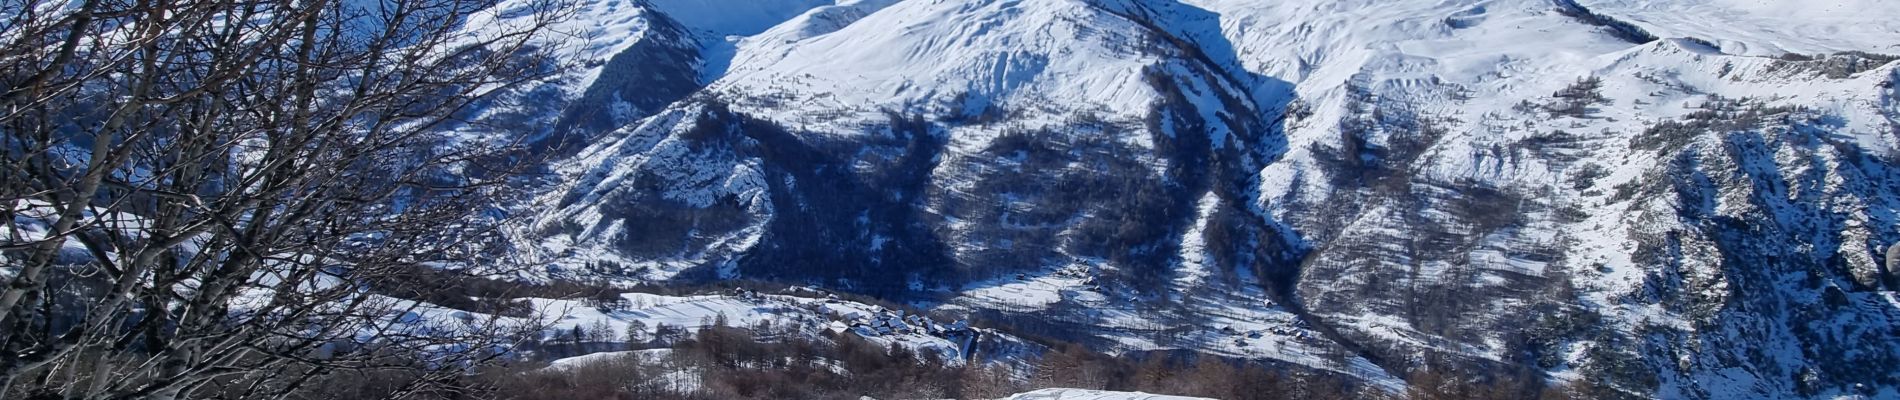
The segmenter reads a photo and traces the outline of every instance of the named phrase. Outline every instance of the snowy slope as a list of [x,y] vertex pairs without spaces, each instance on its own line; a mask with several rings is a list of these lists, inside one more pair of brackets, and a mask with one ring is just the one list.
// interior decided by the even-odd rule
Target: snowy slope
[[[573,17],[551,20],[539,45],[562,57],[562,65],[548,65],[562,72],[524,90],[520,97],[501,105],[478,105],[472,111],[472,123],[456,127],[468,134],[488,135],[506,141],[520,140],[563,156],[608,130],[647,116],[703,87],[699,75],[705,64],[699,41],[688,28],[640,0],[588,0],[571,2]],[[539,22],[548,3],[524,0],[502,0],[487,11],[470,16],[464,29],[481,30],[521,27]]]
[[1759,0],[1700,0],[1659,2],[1622,0],[1586,0],[1579,3],[1599,13],[1626,20],[1662,37],[1691,37],[1714,41],[1725,53],[1762,56],[1779,56],[1785,53],[1813,54],[1858,51],[1893,53],[1900,52],[1900,8],[1889,2],[1872,0],[1769,1]]
[[[621,304],[610,307],[582,300],[525,298],[539,314],[519,317],[495,316],[440,307],[432,304],[398,301],[406,314],[401,319],[406,324],[455,326],[462,321],[486,321],[493,317],[501,324],[545,324],[544,342],[560,342],[578,329],[584,332],[605,327],[612,343],[624,343],[634,326],[645,327],[637,336],[652,339],[662,326],[679,329],[689,336],[722,320],[729,326],[747,329],[769,324],[790,334],[823,341],[823,333],[856,335],[880,347],[902,346],[918,354],[931,354],[953,366],[973,359],[1020,368],[1045,348],[1005,333],[969,326],[962,321],[940,321],[874,305],[832,299],[748,292],[718,295],[669,296],[634,293],[621,294]],[[613,357],[622,353],[608,352],[568,356],[553,361],[553,367],[563,367]],[[645,358],[664,353],[665,349],[637,351]],[[879,321],[905,321],[901,329],[878,329],[894,325]],[[530,357],[543,357],[549,354],[526,354]]]
[[[793,96],[811,94],[817,97],[773,99],[807,110],[861,110],[870,114],[885,109],[914,112],[944,113],[948,108],[1003,107],[1034,102],[1101,106],[1111,115],[1124,116],[1141,112],[1153,94],[1141,91],[1141,68],[1156,62],[1120,45],[1132,41],[1125,32],[1140,30],[1134,24],[1103,17],[1104,11],[1071,1],[999,2],[911,2],[899,2],[829,33],[787,43],[762,43],[742,49],[738,59],[745,61],[713,86],[713,91],[751,95],[783,94]],[[826,130],[809,121],[786,121],[803,123],[801,129]]]
[[[888,6],[829,33],[817,24],[838,19],[814,18],[817,14],[853,16],[881,4],[866,3],[819,9],[761,37],[741,40],[735,60],[744,61],[706,89],[707,97],[684,103],[596,143],[564,168],[576,175],[572,184],[555,191],[563,196],[544,228],[570,224],[554,251],[593,254],[669,277],[678,270],[667,265],[721,263],[757,242],[762,228],[784,206],[762,201],[750,188],[771,186],[773,192],[799,196],[798,170],[776,179],[778,164],[840,163],[861,174],[872,170],[919,175],[961,174],[960,169],[987,167],[991,141],[1003,134],[1070,125],[1077,117],[1096,118],[1117,128],[1141,125],[1161,96],[1148,80],[1156,74],[1181,74],[1198,104],[1217,103],[1205,77],[1191,76],[1185,64],[1136,46],[1146,40],[1137,24],[1086,2],[906,2]],[[715,227],[701,219],[679,232],[710,239],[712,246],[689,244],[683,252],[653,253],[639,261],[615,258],[611,247],[629,247],[614,236],[626,230],[601,215],[628,213],[601,209],[625,203],[632,197],[664,199],[704,213],[715,203],[734,204],[743,214],[729,219],[746,221]],[[836,158],[812,154],[762,154],[756,124],[797,130],[798,141],[856,141],[872,147]],[[1011,126],[916,126],[917,131],[899,131],[897,118],[948,119],[988,118],[1009,109],[1022,110]],[[1105,146],[1152,147],[1160,126],[1103,136]],[[903,164],[904,151],[929,151],[944,159],[931,171],[911,169],[931,166]],[[768,179],[738,179],[750,186],[732,186],[729,171],[760,171]],[[1217,110],[1197,108],[1195,118],[1213,121]],[[901,233],[864,232],[870,243]],[[650,184],[626,185],[647,177],[659,178]],[[652,264],[656,256],[678,262]],[[626,193],[660,186],[649,194]]]
[[537,207],[532,248],[553,261],[549,277],[695,280],[737,276],[792,281],[899,298],[1069,334],[1112,351],[1186,349],[1343,372],[1396,390],[1402,375],[1431,359],[1520,367],[1641,397],[1704,398],[1876,395],[1900,382],[1885,366],[1900,359],[1891,325],[1900,318],[1900,274],[1874,262],[1899,233],[1900,104],[1896,90],[1896,8],[1869,1],[1638,1],[1098,0],[786,2],[724,16],[720,2],[654,1],[698,39],[703,90],[604,135],[556,168],[566,177]]
[[[1510,361],[1518,318],[1546,318],[1544,287],[1581,284],[1582,306],[1623,324],[1672,326],[1682,337],[1618,358],[1665,350],[1695,339],[1757,344],[1776,361],[1750,364],[1737,355],[1676,358],[1654,364],[1669,371],[1650,387],[1671,397],[1792,396],[1801,390],[1761,373],[1779,370],[1817,371],[1842,360],[1794,355],[1826,351],[1825,339],[1782,336],[1808,329],[1807,322],[1767,322],[1739,316],[1686,316],[1686,303],[1723,309],[1742,302],[1805,301],[1823,290],[1711,286],[1729,294],[1658,291],[1657,285],[1708,285],[1760,272],[1719,255],[1758,252],[1739,244],[1705,256],[1676,255],[1701,266],[1661,267],[1652,260],[1628,261],[1627,254],[1647,242],[1678,228],[1725,236],[1713,227],[1660,228],[1657,212],[1678,208],[1678,198],[1651,198],[1660,209],[1616,205],[1614,186],[1640,184],[1696,158],[1659,157],[1629,144],[1651,140],[1651,126],[1703,112],[1716,96],[1811,108],[1811,118],[1831,119],[1825,126],[1793,121],[1793,132],[1824,130],[1837,151],[1891,155],[1895,148],[1891,86],[1893,67],[1885,61],[1844,58],[1803,63],[1726,54],[1703,43],[1729,38],[1741,43],[1821,43],[1801,51],[1864,50],[1851,34],[1830,42],[1808,32],[1762,31],[1750,36],[1698,35],[1701,40],[1671,39],[1672,31],[1643,27],[1665,39],[1636,45],[1540,2],[1404,3],[1358,9],[1342,3],[1252,6],[1247,2],[1201,2],[1247,22],[1223,25],[1241,50],[1265,74],[1298,77],[1302,99],[1315,112],[1291,124],[1292,153],[1260,173],[1263,205],[1321,246],[1301,267],[1300,293],[1305,307],[1342,332],[1339,340],[1407,349],[1378,357],[1386,367],[1406,365],[1403,354],[1422,349]],[[1852,234],[1838,253],[1850,261],[1831,272],[1839,284],[1868,287],[1874,245],[1893,241],[1893,221],[1856,210],[1892,208],[1885,193],[1871,189],[1830,200],[1808,199],[1768,205],[1814,213],[1769,219],[1748,211],[1732,214],[1740,224],[1845,217],[1844,226],[1883,226],[1871,232],[1825,227],[1790,228],[1824,236]],[[1737,131],[1767,130],[1770,140],[1765,169],[1829,170],[1888,186],[1887,168],[1790,164],[1801,157],[1837,157],[1782,145],[1773,126],[1739,125]],[[1520,107],[1521,102],[1548,103],[1552,94],[1586,76],[1603,77],[1607,104],[1597,104],[1586,118],[1566,118]],[[1891,317],[1892,305],[1875,302],[1840,312],[1858,320],[1835,329],[1870,333]],[[1703,197],[1796,172],[1745,172],[1717,185],[1669,196]],[[1572,365],[1542,361],[1544,367],[1608,370],[1620,361],[1571,359]],[[1580,354],[1595,344],[1562,343],[1556,351]],[[1826,183],[1849,191],[1864,184],[1849,180]],[[1895,349],[1882,348],[1867,355],[1873,359],[1891,358]],[[1601,250],[1606,261],[1578,261]],[[1732,135],[1714,142],[1747,146]],[[1707,333],[1731,329],[1774,333]],[[1891,9],[1871,6],[1865,14],[1876,15]],[[1761,185],[1817,185],[1795,181]],[[1649,18],[1680,14],[1648,11]]]
[[[1676,332],[1632,354],[1572,358],[1568,367],[1604,373],[1645,352],[1669,352],[1694,340],[1753,343],[1774,362],[1747,362],[1739,355],[1682,356],[1651,365],[1669,371],[1656,381],[1633,384],[1675,397],[1792,396],[1803,390],[1769,375],[1778,370],[1816,371],[1854,363],[1795,354],[1831,351],[1823,338],[1794,338],[1807,322],[1766,322],[1748,312],[1709,313],[1744,303],[1791,301],[1799,304],[1823,291],[1817,286],[1791,290],[1761,283],[1745,289],[1725,285],[1777,267],[1743,265],[1764,243],[1726,246],[1705,242],[1702,256],[1682,253],[1664,258],[1690,265],[1657,265],[1658,259],[1630,261],[1630,251],[1686,230],[1717,237],[1737,229],[1700,225],[1692,218],[1670,222],[1659,213],[1693,214],[1680,202],[1704,196],[1745,197],[1756,185],[1814,185],[1822,182],[1772,181],[1796,172],[1745,172],[1700,188],[1689,186],[1637,196],[1651,207],[1622,205],[1614,188],[1635,186],[1706,158],[1678,147],[1639,152],[1657,124],[1709,110],[1717,98],[1752,98],[1764,104],[1810,108],[1780,128],[1744,122],[1717,134],[1715,153],[1746,150],[1751,136],[1727,136],[1762,129],[1768,142],[1767,170],[1829,170],[1889,185],[1884,166],[1865,176],[1857,166],[1800,165],[1800,157],[1836,157],[1831,152],[1891,154],[1895,147],[1890,92],[1879,90],[1892,81],[1893,67],[1842,60],[1803,63],[1730,55],[1696,41],[1670,38],[1634,46],[1576,34],[1598,31],[1528,3],[1491,2],[1457,13],[1454,7],[1437,9],[1447,23],[1359,59],[1313,69],[1355,72],[1342,84],[1317,74],[1300,88],[1320,108],[1291,132],[1293,142],[1312,141],[1260,175],[1273,209],[1324,246],[1302,268],[1301,294],[1307,307],[1341,329],[1343,341],[1472,355],[1510,362],[1518,317],[1558,322],[1538,302],[1567,303],[1545,298],[1539,287],[1580,285],[1582,307],[1643,333],[1653,324]],[[1855,210],[1892,208],[1886,194],[1874,189],[1827,200],[1816,198],[1762,206],[1806,209],[1801,217],[1766,218],[1755,211],[1716,211],[1752,231],[1793,219],[1865,221],[1888,239],[1874,239],[1863,233],[1837,250],[1850,261],[1874,255],[1871,244],[1891,242],[1893,222]],[[1520,107],[1521,102],[1548,103],[1550,95],[1586,76],[1602,77],[1608,103],[1593,105],[1589,116],[1570,119]],[[1859,320],[1834,329],[1864,332],[1887,321],[1893,306],[1876,302],[1840,312]],[[1834,149],[1804,150],[1779,143],[1788,132],[1826,131]],[[1866,284],[1870,268],[1850,264],[1831,271],[1840,285]],[[1846,233],[1829,227],[1800,227],[1767,242]],[[1553,351],[1581,354],[1596,343],[1562,343]],[[1381,357],[1386,366],[1405,365],[1400,351]],[[1872,359],[1891,359],[1895,349],[1883,348],[1866,355]],[[1360,149],[1359,160],[1339,160],[1338,151]],[[1828,183],[1847,192],[1863,184],[1849,181]],[[1828,63],[1864,65],[1826,73]],[[1702,171],[1751,161],[1731,159]],[[1367,187],[1342,195],[1342,185]],[[1801,118],[1832,118],[1823,125]],[[1685,284],[1693,290],[1657,289]],[[1514,41],[1532,46],[1487,45]],[[1829,263],[1809,258],[1804,266]],[[1543,366],[1567,368],[1547,359]],[[1384,28],[1369,35],[1394,35]]]

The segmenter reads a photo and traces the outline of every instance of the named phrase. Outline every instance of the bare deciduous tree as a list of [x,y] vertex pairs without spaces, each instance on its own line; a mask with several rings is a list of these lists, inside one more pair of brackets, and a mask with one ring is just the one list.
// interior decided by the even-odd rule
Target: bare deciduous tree
[[490,254],[500,213],[493,211],[512,194],[507,178],[526,162],[511,139],[459,133],[487,108],[503,107],[515,89],[551,76],[562,69],[546,43],[550,25],[572,11],[564,4],[541,0],[511,2],[500,8],[495,0],[0,0],[0,236],[0,391],[0,398],[283,398],[325,374],[340,371],[400,371],[384,395],[398,397],[451,390],[464,368],[492,359],[531,324],[504,318],[436,319],[417,303],[378,294],[407,283],[418,269],[470,270]]

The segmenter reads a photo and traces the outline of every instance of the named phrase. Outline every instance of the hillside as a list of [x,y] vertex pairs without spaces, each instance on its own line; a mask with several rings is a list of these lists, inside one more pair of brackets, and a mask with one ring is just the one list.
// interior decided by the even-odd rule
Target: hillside
[[[1787,2],[1460,1],[1046,0],[785,2],[758,9],[707,2],[657,1],[625,5],[650,21],[632,45],[598,78],[648,76],[647,69],[697,77],[691,90],[607,108],[625,109],[554,168],[561,175],[531,207],[521,250],[552,263],[537,279],[613,282],[694,282],[740,278],[807,284],[926,305],[1121,352],[1180,349],[1344,373],[1390,389],[1426,365],[1453,364],[1488,370],[1528,370],[1553,382],[1590,381],[1605,393],[1664,398],[1895,396],[1900,274],[1877,261],[1898,240],[1900,106],[1896,102],[1897,9],[1863,1]],[[668,48],[693,57],[655,57],[642,48]],[[625,93],[676,93],[629,82]],[[579,99],[612,88],[581,83]]]

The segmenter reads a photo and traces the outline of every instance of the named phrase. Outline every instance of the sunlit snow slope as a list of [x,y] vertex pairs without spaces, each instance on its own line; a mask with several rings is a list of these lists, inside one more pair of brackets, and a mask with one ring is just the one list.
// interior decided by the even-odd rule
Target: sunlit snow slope
[[[640,85],[580,85],[606,102],[564,100],[617,113],[571,112],[600,128],[555,167],[562,177],[533,208],[525,252],[550,260],[548,279],[690,280],[736,277],[792,281],[918,302],[1069,337],[1115,351],[1185,349],[1345,373],[1388,388],[1430,359],[1528,370],[1554,381],[1582,381],[1601,393],[1670,398],[1898,396],[1900,272],[1878,262],[1886,245],[1900,240],[1900,105],[1895,99],[1900,10],[1877,1],[1315,0],[927,0],[787,1],[750,9],[719,1],[653,0],[631,14],[675,28],[681,63],[654,56],[606,62],[596,82],[659,68],[692,83],[664,101],[631,102]],[[619,33],[617,17],[602,17],[603,36]]]

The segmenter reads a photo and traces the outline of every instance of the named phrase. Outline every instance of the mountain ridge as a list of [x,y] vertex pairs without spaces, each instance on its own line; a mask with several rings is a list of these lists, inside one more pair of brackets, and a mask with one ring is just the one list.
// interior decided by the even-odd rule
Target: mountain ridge
[[[949,2],[864,0],[806,4],[720,38],[693,39],[700,53],[733,60],[692,65],[702,89],[601,135],[556,169],[569,178],[547,191],[526,251],[557,261],[545,279],[692,280],[738,277],[799,282],[926,302],[939,310],[983,315],[1130,350],[1175,348],[1317,366],[1388,384],[1435,358],[1534,369],[1555,379],[1598,381],[1616,393],[1673,398],[1812,397],[1894,386],[1875,366],[1900,357],[1893,345],[1849,352],[1844,337],[1891,343],[1896,278],[1875,260],[1896,239],[1894,155],[1900,142],[1894,58],[1878,55],[1868,28],[1838,39],[1814,38],[1805,27],[1782,42],[1770,32],[1672,24],[1727,3],[1637,6],[1628,2],[1471,1],[1446,3],[1042,0]],[[1869,51],[1815,56],[1767,54],[1783,47],[1800,51]],[[1777,311],[1818,306],[1832,310],[1820,316]],[[1758,15],[1761,9],[1731,4],[1727,15]],[[1734,344],[1733,351],[1698,350],[1706,342]],[[1264,334],[1236,338],[1217,327]]]

